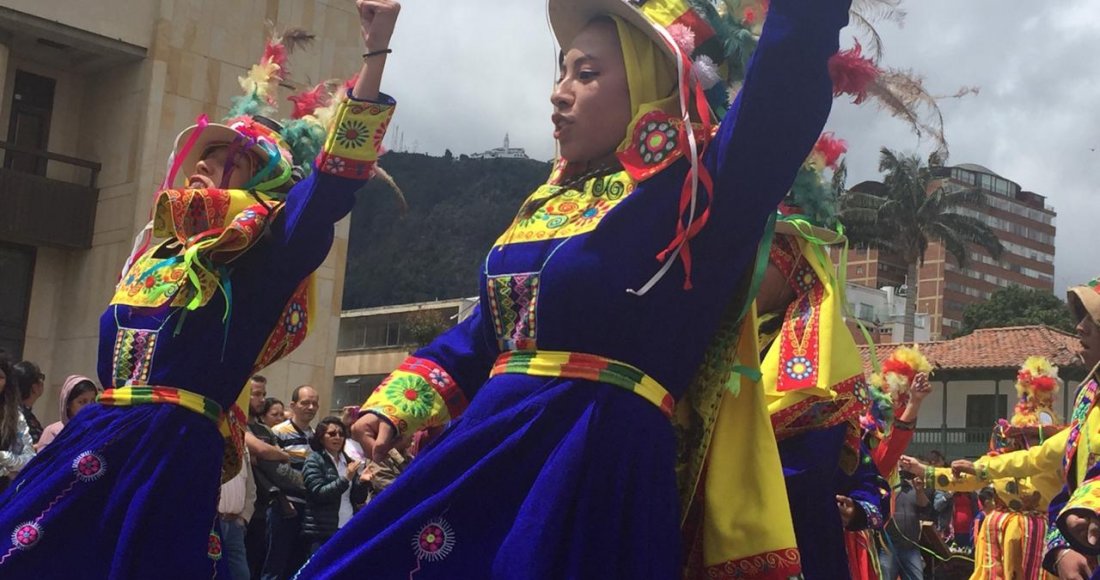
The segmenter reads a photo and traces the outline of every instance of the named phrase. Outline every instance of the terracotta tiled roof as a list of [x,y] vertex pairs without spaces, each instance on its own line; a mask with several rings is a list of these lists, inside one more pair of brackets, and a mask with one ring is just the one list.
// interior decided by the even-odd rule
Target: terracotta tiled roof
[[[1045,326],[1023,326],[1006,328],[981,329],[957,339],[919,343],[920,350],[938,370],[996,369],[1017,369],[1030,356],[1043,356],[1059,367],[1080,367],[1084,364],[1078,355],[1080,344],[1076,336]],[[878,360],[885,360],[901,343],[876,345]],[[866,370],[870,368],[870,347],[862,344],[860,348]]]

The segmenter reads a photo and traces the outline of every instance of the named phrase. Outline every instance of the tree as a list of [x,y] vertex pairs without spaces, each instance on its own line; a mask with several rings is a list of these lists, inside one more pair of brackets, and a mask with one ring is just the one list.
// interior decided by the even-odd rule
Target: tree
[[844,193],[840,201],[840,218],[846,227],[849,240],[857,247],[875,249],[896,255],[907,265],[908,291],[906,304],[904,342],[912,342],[918,294],[918,268],[923,265],[926,252],[931,242],[940,242],[961,268],[966,265],[968,244],[975,244],[984,249],[994,258],[998,258],[1004,250],[993,229],[978,219],[959,212],[961,208],[987,205],[986,195],[977,189],[946,188],[936,176],[933,168],[941,162],[939,158],[930,159],[934,167],[926,166],[917,155],[900,155],[887,148],[881,148],[879,171],[884,175],[883,182],[865,182]]
[[1073,333],[1075,324],[1064,302],[1050,292],[1017,286],[1011,286],[995,291],[988,301],[969,305],[964,311],[961,330],[955,336],[960,336],[972,333],[975,329],[1035,325],[1043,325]]
[[405,321],[405,329],[409,336],[414,340],[418,347],[429,344],[439,335],[452,326],[446,316],[440,310],[430,309],[423,309],[408,314]]

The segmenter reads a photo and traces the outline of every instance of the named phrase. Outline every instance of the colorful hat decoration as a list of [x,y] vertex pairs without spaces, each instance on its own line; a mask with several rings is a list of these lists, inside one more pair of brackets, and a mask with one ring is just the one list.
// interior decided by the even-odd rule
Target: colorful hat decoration
[[[281,192],[311,168],[312,157],[298,158],[298,175],[294,174],[295,160],[291,152],[293,148],[282,133],[284,127],[270,118],[278,114],[276,95],[280,83],[288,79],[288,55],[298,48],[308,46],[315,36],[300,28],[291,28],[280,34],[272,29],[260,61],[251,67],[246,75],[238,79],[245,94],[231,98],[231,106],[225,124],[209,123],[205,116],[200,117],[197,123],[181,132],[177,138],[164,188],[172,187],[180,169],[193,167],[212,144],[229,144],[234,155],[242,151],[248,151],[260,164],[254,177],[244,188],[274,194]],[[227,166],[232,167],[231,159]]]
[[1096,324],[1100,326],[1100,277],[1096,277],[1086,284],[1069,288],[1067,292],[1067,302],[1073,314],[1075,324],[1087,317]]
[[899,396],[907,394],[917,374],[922,374],[932,373],[933,367],[927,359],[915,344],[913,348],[901,347],[893,351],[889,358],[882,365],[882,375],[885,386],[890,394]]
[[1016,386],[1019,399],[1010,422],[1015,427],[1035,427],[1055,424],[1059,420],[1053,408],[1053,399],[1063,382],[1058,376],[1059,368],[1043,357],[1033,356],[1028,358],[1018,372]]
[[931,374],[933,367],[926,357],[920,352],[918,346],[896,348],[882,364],[880,372],[871,373],[869,380],[869,393],[872,400],[869,417],[865,417],[862,422],[865,428],[876,426],[883,432],[888,432],[896,415],[904,410],[908,403],[910,388],[917,374]]

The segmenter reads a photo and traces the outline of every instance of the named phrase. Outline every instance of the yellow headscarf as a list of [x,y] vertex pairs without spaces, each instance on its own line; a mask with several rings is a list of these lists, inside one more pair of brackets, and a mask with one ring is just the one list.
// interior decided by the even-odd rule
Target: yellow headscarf
[[615,23],[623,55],[631,101],[632,122],[626,129],[623,145],[625,146],[633,133],[633,128],[640,116],[657,109],[673,114],[678,112],[676,83],[676,68],[663,51],[643,32],[616,16],[610,16],[611,20]]

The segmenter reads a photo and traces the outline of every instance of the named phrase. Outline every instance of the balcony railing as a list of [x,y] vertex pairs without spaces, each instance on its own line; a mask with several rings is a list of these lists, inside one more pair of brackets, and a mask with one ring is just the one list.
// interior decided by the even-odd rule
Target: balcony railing
[[916,456],[925,455],[930,451],[938,450],[949,460],[965,458],[973,459],[986,453],[989,448],[989,442],[993,426],[985,428],[918,428],[905,454]]
[[[101,167],[99,163],[44,151],[27,149],[0,140],[0,146],[8,159],[16,158],[19,162],[10,164],[36,167],[40,172],[29,172],[14,168],[0,168],[0,240],[35,246],[49,246],[73,249],[91,248],[98,198],[97,180]],[[59,163],[87,170],[87,185],[47,177],[38,173],[51,174],[46,170],[49,163]]]

